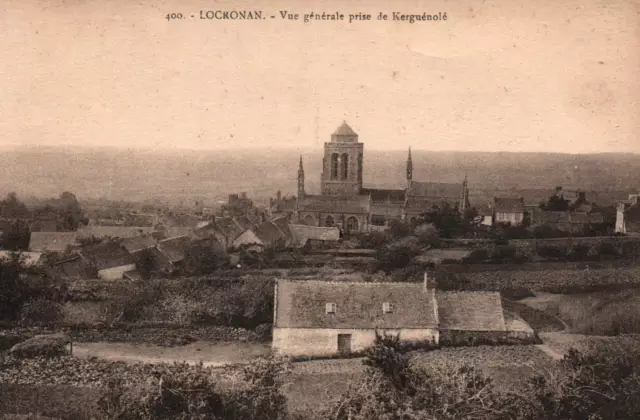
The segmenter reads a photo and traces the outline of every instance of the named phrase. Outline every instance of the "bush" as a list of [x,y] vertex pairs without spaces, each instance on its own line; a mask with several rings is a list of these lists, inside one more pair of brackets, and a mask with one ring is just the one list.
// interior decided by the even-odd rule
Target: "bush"
[[282,391],[282,378],[288,367],[284,361],[277,359],[258,359],[246,366],[243,371],[242,383],[232,388],[220,389],[216,380],[209,370],[200,365],[193,367],[183,364],[178,364],[144,383],[130,383],[117,378],[111,381],[107,390],[98,403],[96,418],[129,420],[140,419],[225,419],[232,420],[251,419],[282,420],[286,419],[286,401]]
[[387,232],[369,232],[367,233],[359,234],[357,237],[359,243],[358,247],[366,249],[380,249],[392,242],[392,236]]
[[58,323],[62,317],[62,309],[60,304],[46,299],[39,298],[39,299],[32,300],[24,304],[20,312],[20,325],[24,327],[34,326],[41,327],[51,327]]
[[416,237],[407,237],[392,243],[377,251],[377,260],[378,264],[376,270],[381,270],[388,273],[394,270],[405,268],[411,263],[414,257],[418,255],[421,251]]

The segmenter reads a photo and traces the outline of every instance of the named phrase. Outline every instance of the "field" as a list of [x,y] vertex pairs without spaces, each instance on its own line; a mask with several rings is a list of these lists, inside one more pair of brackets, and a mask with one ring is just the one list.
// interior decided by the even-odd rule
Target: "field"
[[640,333],[640,289],[629,289],[620,291],[574,294],[550,294],[537,292],[535,297],[523,298],[520,303],[561,319],[567,326],[571,333],[594,335],[608,335]]

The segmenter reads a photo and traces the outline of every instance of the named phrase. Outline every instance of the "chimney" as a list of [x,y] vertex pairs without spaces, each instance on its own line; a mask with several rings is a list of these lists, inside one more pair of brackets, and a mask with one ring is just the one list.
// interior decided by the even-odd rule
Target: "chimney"
[[435,279],[435,272],[434,272],[431,277],[428,270],[425,270],[423,284],[425,291],[429,290],[429,289],[434,287]]

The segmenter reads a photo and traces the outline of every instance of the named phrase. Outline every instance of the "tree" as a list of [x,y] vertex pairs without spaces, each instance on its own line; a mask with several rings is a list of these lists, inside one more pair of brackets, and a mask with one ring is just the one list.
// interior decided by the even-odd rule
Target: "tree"
[[82,224],[86,222],[83,210],[80,205],[75,195],[69,192],[64,192],[60,195],[58,213],[58,222],[62,230],[69,231],[75,231]]
[[0,217],[12,219],[19,218],[27,218],[29,214],[28,210],[26,206],[23,202],[19,201],[15,192],[10,192],[4,200],[0,201]]
[[427,223],[430,223],[434,225],[442,238],[451,238],[458,234],[462,233],[468,225],[468,223],[464,223],[463,219],[457,207],[445,202],[439,206],[435,205],[428,211],[422,215],[422,219]]

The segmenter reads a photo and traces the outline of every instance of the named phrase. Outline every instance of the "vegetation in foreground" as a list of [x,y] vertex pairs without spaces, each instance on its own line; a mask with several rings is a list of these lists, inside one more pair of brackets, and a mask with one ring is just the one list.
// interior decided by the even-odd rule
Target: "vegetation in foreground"
[[[635,342],[626,344],[601,342],[581,351],[571,350],[565,358],[547,372],[540,372],[522,388],[505,390],[496,388],[493,380],[479,369],[466,365],[455,367],[411,362],[411,355],[404,350],[395,336],[379,336],[364,358],[364,374],[357,377],[343,396],[324,410],[309,412],[289,412],[283,387],[291,367],[286,360],[275,358],[259,359],[245,366],[235,367],[226,371],[226,381],[215,375],[213,369],[186,365],[142,366],[136,371],[141,375],[130,375],[128,369],[110,370],[108,362],[95,372],[109,379],[101,387],[105,390],[86,417],[106,420],[119,419],[221,419],[326,420],[332,419],[371,420],[385,419],[392,420],[417,419],[431,420],[476,419],[504,420],[533,419],[554,420],[631,419],[640,417],[640,351]],[[10,358],[3,361],[4,365],[18,362]],[[22,375],[29,375],[30,370],[22,370]],[[51,359],[48,364],[61,363]]]

